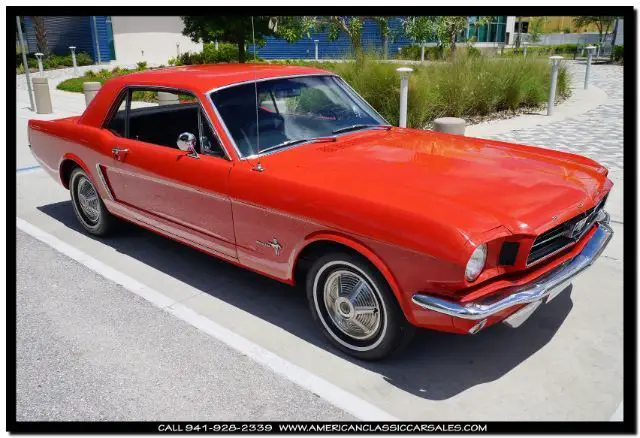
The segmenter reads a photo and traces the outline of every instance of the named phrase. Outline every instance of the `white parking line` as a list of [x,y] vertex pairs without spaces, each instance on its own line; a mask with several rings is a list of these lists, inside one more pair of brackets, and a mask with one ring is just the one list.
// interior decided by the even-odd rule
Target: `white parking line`
[[20,218],[16,218],[17,228],[87,267],[102,276],[120,285],[158,307],[215,338],[285,378],[314,393],[339,408],[362,420],[369,421],[397,421],[398,419],[385,411],[273,353],[205,317],[188,307],[176,302],[160,292],[145,285],[133,278],[109,266],[86,253],[66,243],[49,233]]
[[16,169],[16,173],[20,174],[25,173],[37,172],[42,171],[42,169],[40,165],[35,165],[31,166],[28,166]]

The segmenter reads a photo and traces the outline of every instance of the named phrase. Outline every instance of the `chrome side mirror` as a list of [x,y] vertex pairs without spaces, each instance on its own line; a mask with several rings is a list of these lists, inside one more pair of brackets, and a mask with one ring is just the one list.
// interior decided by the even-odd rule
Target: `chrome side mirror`
[[195,148],[196,144],[196,138],[194,134],[188,132],[184,132],[178,136],[177,145],[180,150],[188,152],[188,156],[195,158],[199,157],[197,152]]

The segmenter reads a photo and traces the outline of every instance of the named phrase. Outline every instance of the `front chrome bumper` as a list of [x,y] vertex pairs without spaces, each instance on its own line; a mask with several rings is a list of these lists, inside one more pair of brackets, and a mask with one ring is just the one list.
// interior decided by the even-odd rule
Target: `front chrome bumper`
[[515,288],[513,293],[493,300],[489,298],[485,300],[463,304],[433,296],[421,294],[417,294],[412,297],[412,302],[423,308],[466,320],[482,320],[511,307],[531,303],[536,303],[536,305],[526,306],[514,314],[514,323],[508,325],[518,326],[542,303],[542,299],[546,297],[552,298],[566,288],[572,279],[587,268],[597,259],[609,242],[613,235],[613,231],[609,226],[609,215],[601,209],[596,220],[597,229],[579,254],[540,277],[531,282]]

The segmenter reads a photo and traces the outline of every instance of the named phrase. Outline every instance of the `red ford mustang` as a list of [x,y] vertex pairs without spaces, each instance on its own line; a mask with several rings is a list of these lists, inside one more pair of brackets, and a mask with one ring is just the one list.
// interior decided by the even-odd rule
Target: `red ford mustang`
[[605,168],[584,157],[539,148],[391,126],[347,84],[331,72],[305,67],[258,65],[219,65],[160,69],[127,75],[107,81],[82,116],[49,121],[29,120],[29,145],[43,168],[70,191],[75,215],[89,234],[104,235],[122,218],[208,253],[286,283],[305,285],[312,315],[332,343],[349,354],[364,359],[383,358],[406,343],[416,327],[471,335],[499,321],[517,328],[540,306],[565,289],[571,279],[593,263],[613,236],[604,204],[612,185]]

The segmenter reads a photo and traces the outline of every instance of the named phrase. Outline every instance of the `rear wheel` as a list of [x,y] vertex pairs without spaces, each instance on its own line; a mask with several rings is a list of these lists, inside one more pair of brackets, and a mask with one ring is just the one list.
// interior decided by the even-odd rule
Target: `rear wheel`
[[92,234],[99,236],[106,235],[113,227],[116,220],[107,210],[98,193],[85,171],[78,167],[73,170],[70,177],[69,185],[72,203],[75,214],[83,228]]
[[357,358],[371,360],[381,359],[393,353],[408,343],[414,331],[413,327],[407,321],[389,286],[382,275],[366,261],[359,257],[346,253],[331,253],[320,257],[313,264],[307,276],[306,286],[311,312],[330,341],[343,351]]

